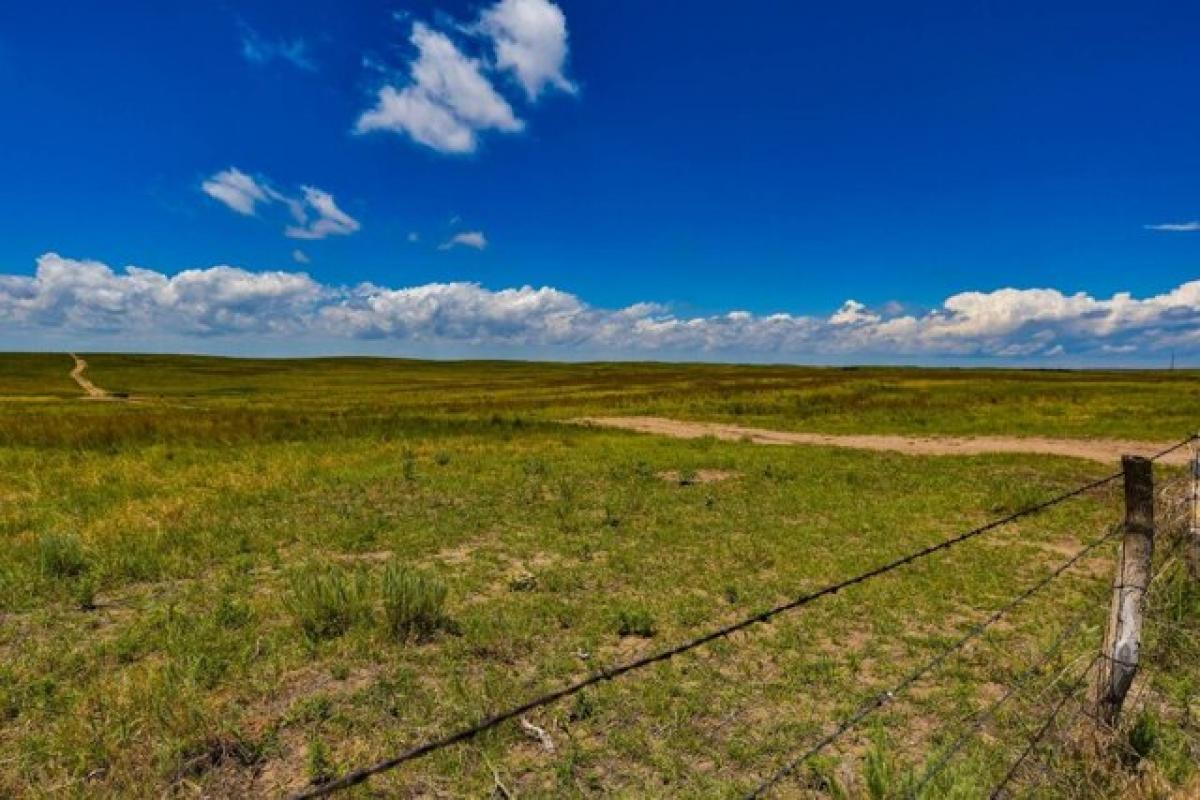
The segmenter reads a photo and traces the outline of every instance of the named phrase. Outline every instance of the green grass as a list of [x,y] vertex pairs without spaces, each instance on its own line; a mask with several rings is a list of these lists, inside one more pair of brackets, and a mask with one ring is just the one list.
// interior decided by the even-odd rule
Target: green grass
[[[270,797],[394,752],[608,665],[676,643],[1105,473],[1103,464],[1035,456],[917,458],[887,453],[665,439],[561,424],[562,419],[593,413],[647,413],[816,430],[1036,434],[1174,438],[1200,420],[1194,374],[989,372],[654,365],[553,365],[350,360],[276,361],[87,355],[93,381],[140,403],[79,401],[66,356],[0,356],[0,755],[0,796],[156,797],[168,792]],[[521,797],[733,797],[1048,571],[1119,518],[1119,486],[1077,500],[678,659],[608,683],[529,716],[555,739],[553,755],[511,725],[388,774],[351,794],[487,796],[498,778]],[[802,783],[834,796],[894,797],[961,722],[1034,659],[1074,610],[1094,605],[1097,614],[1052,666],[1065,669],[1098,645],[1112,558],[1109,550],[1058,582],[802,773],[781,796],[803,796]],[[1047,796],[1084,797],[1094,784],[1111,793],[1145,771],[1178,786],[1195,779],[1190,717],[1199,686],[1195,586],[1172,582],[1146,648],[1161,668],[1151,703],[1126,732],[1143,754],[1136,765],[1073,759],[1069,747],[1043,754],[1064,776]],[[937,782],[935,796],[974,797],[1001,774],[1057,685],[1050,672]],[[695,475],[703,469],[729,473],[716,483],[663,480],[658,474]]]
[[538,364],[523,362],[429,362],[375,359],[252,360],[175,356],[87,355],[91,376],[105,389],[142,398],[139,404],[95,403],[84,406],[51,402],[73,399],[80,393],[63,371],[64,355],[7,355],[0,359],[0,445],[119,447],[134,443],[184,441],[224,444],[353,436],[400,436],[482,420],[501,426],[526,425],[592,414],[654,414],[687,419],[719,420],[784,429],[835,432],[1039,435],[1173,440],[1192,432],[1200,415],[1200,372],[1099,372],[641,364]]
[[286,604],[306,637],[313,643],[343,635],[355,625],[369,620],[371,616],[371,589],[367,575],[362,571],[312,564],[295,571],[289,578],[289,594]]
[[399,641],[407,641],[411,638],[419,641],[430,638],[439,628],[449,626],[444,610],[447,594],[446,584],[437,576],[426,574],[399,563],[391,563],[384,569],[380,581],[387,631]]

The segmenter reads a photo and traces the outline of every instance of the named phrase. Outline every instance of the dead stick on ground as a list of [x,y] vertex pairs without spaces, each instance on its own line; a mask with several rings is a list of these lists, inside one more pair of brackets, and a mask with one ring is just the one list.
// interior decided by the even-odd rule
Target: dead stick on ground
[[546,730],[530,722],[522,716],[519,721],[520,727],[533,738],[537,739],[548,753],[555,753],[555,747],[552,739]]

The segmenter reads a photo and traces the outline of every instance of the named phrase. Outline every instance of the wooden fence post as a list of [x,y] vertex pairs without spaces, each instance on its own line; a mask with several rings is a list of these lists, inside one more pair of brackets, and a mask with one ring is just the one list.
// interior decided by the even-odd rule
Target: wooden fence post
[[1109,623],[1100,665],[1097,695],[1097,717],[1110,726],[1117,722],[1123,702],[1137,672],[1142,626],[1142,602],[1151,576],[1154,530],[1154,498],[1152,462],[1147,458],[1126,455],[1122,459],[1124,475],[1125,512],[1123,539],[1113,592]]

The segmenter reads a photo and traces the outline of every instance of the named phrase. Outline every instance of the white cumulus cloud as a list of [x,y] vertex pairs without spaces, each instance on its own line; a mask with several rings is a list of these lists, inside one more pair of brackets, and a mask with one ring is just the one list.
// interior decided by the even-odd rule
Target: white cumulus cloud
[[839,310],[830,316],[829,323],[835,325],[851,325],[865,323],[875,323],[880,320],[880,316],[874,312],[868,311],[865,305],[850,298],[842,304]]
[[358,338],[392,338],[422,341],[455,341],[476,344],[566,344],[586,339],[587,329],[581,323],[588,314],[586,307],[573,295],[548,287],[539,288],[525,287],[492,291],[472,283],[435,283],[404,289],[392,289],[368,285],[350,291],[341,300],[322,309],[318,323],[331,333]]
[[567,21],[560,7],[548,0],[501,0],[483,10],[473,23],[455,27],[458,33],[492,51],[489,59],[470,57],[447,35],[420,21],[412,23],[410,40],[418,52],[408,67],[408,82],[402,85],[388,83],[377,89],[374,105],[360,115],[353,129],[358,133],[388,131],[406,135],[416,142],[443,153],[464,154],[477,150],[480,132],[491,130],[515,134],[526,126],[493,82],[493,77],[511,76],[529,101],[536,101],[548,88],[574,94],[578,87],[564,75],[568,49]]
[[496,66],[514,74],[530,100],[536,100],[548,86],[570,93],[576,93],[576,86],[563,75],[568,51],[566,17],[558,6],[547,0],[502,0],[482,12],[476,28],[491,38]]
[[467,153],[476,150],[478,131],[492,129],[508,132],[520,131],[523,127],[512,108],[483,73],[481,62],[463,54],[446,35],[418,22],[412,26],[411,40],[419,54],[410,67],[410,84],[401,89],[387,84],[378,91],[376,105],[359,117],[354,130],[359,133],[383,130],[406,134],[417,142],[446,153]]
[[106,264],[48,253],[38,258],[33,275],[0,274],[0,334],[14,341],[36,342],[39,336],[136,336],[151,342],[155,336],[226,337],[268,336],[287,343],[299,337],[346,342],[377,340],[490,348],[502,347],[629,356],[728,357],[784,360],[910,358],[963,355],[996,359],[1138,358],[1171,349],[1200,355],[1200,280],[1187,282],[1167,292],[1140,298],[1121,292],[1105,298],[1050,289],[1003,289],[954,294],[931,311],[915,314],[871,308],[852,300],[827,316],[732,311],[704,316],[679,315],[662,304],[643,302],[616,309],[592,306],[576,295],[551,287],[519,287],[494,290],[472,283],[438,283],[396,288],[369,284],[347,287],[320,284],[304,273],[250,270],[222,265],[173,274],[132,266],[117,271]]
[[202,336],[215,334],[291,332],[305,327],[304,319],[329,291],[304,274],[277,271],[253,272],[225,265],[183,271],[171,276],[152,270],[129,266],[119,273],[100,262],[65,258],[55,253],[47,253],[38,258],[34,276],[5,276],[0,284],[0,327],[15,329],[46,329],[96,333],[179,333]]

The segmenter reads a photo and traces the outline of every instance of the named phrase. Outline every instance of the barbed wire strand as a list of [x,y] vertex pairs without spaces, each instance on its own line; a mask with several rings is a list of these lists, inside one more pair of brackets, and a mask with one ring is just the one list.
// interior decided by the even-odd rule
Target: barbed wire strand
[[[1150,590],[1162,575],[1178,563],[1174,559],[1187,541],[1185,536],[1177,536],[1146,584],[1144,596],[1149,597]],[[1137,668],[1142,680],[1137,692],[1128,704],[1129,708],[1137,708],[1140,701],[1143,709],[1153,681],[1153,675],[1156,671],[1152,665],[1143,661],[1139,661]],[[1086,704],[1075,696],[1075,692],[1069,692],[1067,697],[1072,698],[1075,705],[1076,717],[1081,716],[1091,721],[1097,730],[1102,726],[1109,727],[1087,708]],[[1118,737],[1113,737],[1113,741],[1132,756],[1141,759],[1143,754],[1138,753],[1128,742]],[[1088,668],[1087,673],[1099,662],[1109,657],[1102,652],[1096,655]],[[1019,764],[1020,759],[1006,777],[1006,782],[1011,781],[1012,776]],[[1003,788],[1003,783],[993,791],[992,798]],[[929,781],[923,780],[918,790]],[[1023,753],[1021,759],[1027,758],[1028,753]],[[1043,731],[1038,738],[1045,735]],[[1163,624],[1159,620],[1156,625]],[[1081,677],[1086,678],[1086,673]]]
[[[1002,696],[995,701],[985,710],[975,715],[973,723],[926,771],[920,781],[910,794],[912,798],[919,797],[920,793],[945,767],[979,729],[998,712],[1003,705],[1022,690],[1032,676],[1060,650],[1070,636],[1082,626],[1092,609],[1084,608],[1060,633],[1037,661],[1024,671]],[[1178,536],[1166,553],[1161,563],[1147,582],[1145,595],[1149,596],[1150,589],[1167,570],[1176,563],[1174,559],[1186,541],[1186,536]],[[1189,474],[1168,479],[1159,485],[1160,500],[1164,500],[1168,490],[1192,476]],[[1146,674],[1131,705],[1136,706],[1146,693],[1151,682],[1150,675]],[[1079,702],[1078,712],[1095,722],[1099,719],[1088,712],[1083,703]],[[1194,436],[1190,441],[1192,453],[1196,451]],[[1144,664],[1143,670],[1148,673],[1154,671]],[[1127,749],[1132,750],[1127,743],[1121,742]],[[1104,654],[1097,654],[1096,659],[1102,658]]]
[[[416,746],[396,755],[352,771],[337,779],[306,789],[291,796],[291,800],[307,800],[325,796],[364,782],[374,776],[437,751],[474,738],[487,731],[533,710],[578,693],[594,685],[612,680],[622,675],[669,659],[816,601],[982,535],[1017,520],[1037,513],[1111,482],[1124,474],[1122,470],[1012,513],[838,583],[832,584],[662,651],[610,668],[600,670],[581,680],[502,712],[494,714],[475,724]],[[1193,436],[1150,457],[1154,461],[1197,437]]]
[[[1049,683],[1036,693],[1035,704],[1042,704],[1050,692],[1058,687],[1063,676],[1072,671],[1082,659],[1078,659],[1073,663],[1068,665]],[[1072,698],[1072,702],[1077,706],[1065,725],[1060,719],[1057,725],[1060,732],[1064,729],[1068,729],[1075,723],[1084,707],[1077,692],[1069,692],[1068,696]],[[1035,782],[1035,786],[1041,786],[1046,780],[1054,777],[1054,775],[1046,764],[1040,761],[1035,761],[1026,763],[1037,768],[1040,778]],[[1022,732],[1027,738],[1033,735],[1034,729],[1022,720],[1017,720]],[[1084,668],[1091,669],[1090,661]],[[1093,655],[1093,659],[1097,656]]]
[[970,725],[926,770],[910,795],[917,798],[923,789],[937,777],[978,731],[992,719],[1007,702],[1025,689],[1032,677],[1063,649],[1070,637],[1080,630],[1094,611],[1093,607],[1085,607],[1064,627],[1051,643],[1032,664],[1028,666],[1006,690],[1002,696],[995,700],[987,707],[968,718]]
[[[1086,707],[1080,697],[1080,692],[1073,692],[1067,696],[1072,698],[1068,701],[1073,707],[1068,718],[1065,722],[1060,718],[1054,726],[1058,730],[1060,742],[1064,731],[1068,731],[1077,725],[1080,717],[1086,715],[1084,711]],[[1038,770],[1038,778],[1032,782],[1032,788],[1042,787],[1048,780],[1054,780],[1058,775],[1042,760],[1037,761],[1026,761],[1026,765],[1034,767]],[[1030,729],[1022,726],[1027,736],[1030,735]],[[1025,797],[1033,797],[1032,792],[1028,792]],[[1086,684],[1086,680],[1080,684],[1080,689]]]
[[1098,655],[1091,660],[1088,666],[1059,701],[1037,731],[1029,740],[1019,756],[1010,766],[1005,775],[989,795],[989,800],[997,800],[1015,777],[1019,768],[1044,737],[1063,708],[1085,682],[1092,670],[1101,660]]
[[1200,438],[1200,433],[1193,433],[1186,438],[1148,457],[1149,460],[1156,461],[1165,456],[1183,447],[1188,446]]
[[1089,544],[1042,579],[1017,595],[934,657],[910,673],[892,688],[862,706],[852,715],[844,720],[832,731],[799,756],[793,759],[780,768],[746,796],[747,800],[755,800],[762,797],[809,759],[816,755],[919,680],[945,662],[955,653],[980,636],[993,624],[1060,576],[1073,565],[1116,535],[1114,530]]

